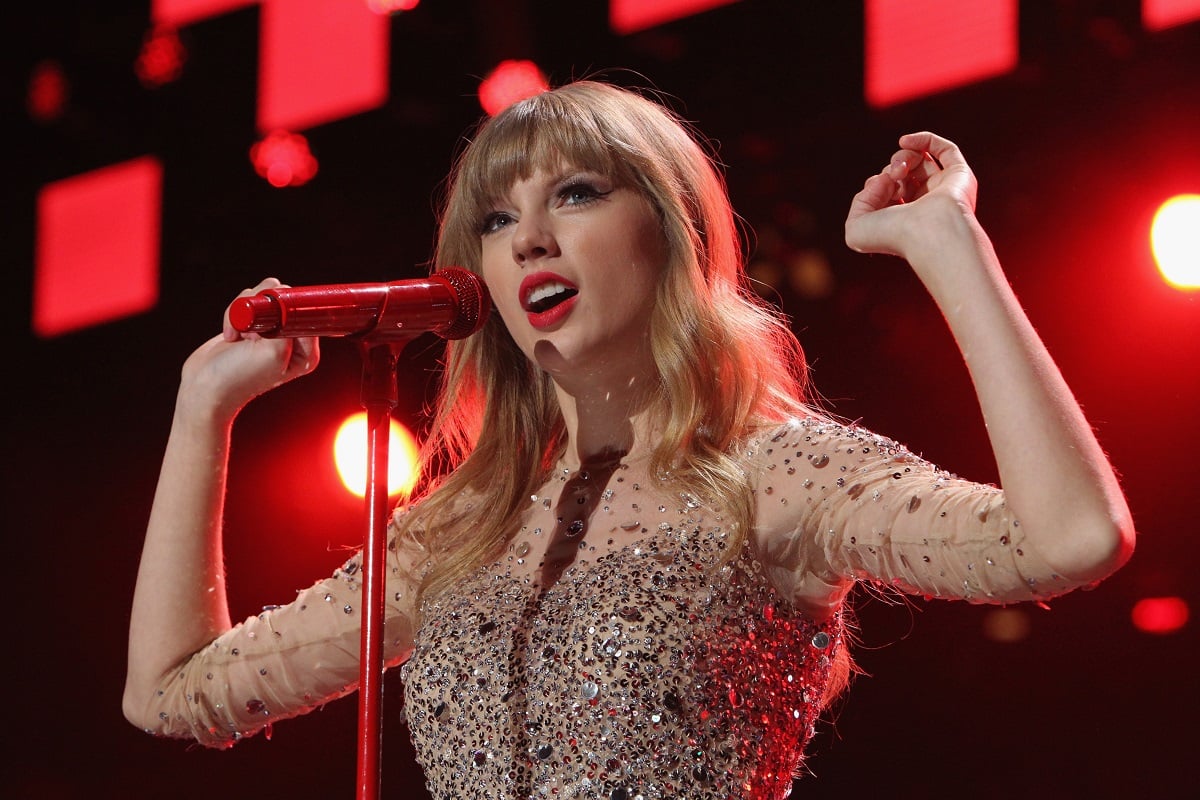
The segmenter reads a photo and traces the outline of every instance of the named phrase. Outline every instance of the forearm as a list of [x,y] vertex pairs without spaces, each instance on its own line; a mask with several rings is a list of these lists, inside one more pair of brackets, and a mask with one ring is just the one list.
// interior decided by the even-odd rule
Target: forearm
[[133,723],[145,726],[141,717],[165,674],[230,627],[223,570],[221,528],[230,421],[217,414],[188,404],[185,392],[180,393],[150,516],[136,584],[130,624],[127,676],[124,699],[125,713]]
[[905,255],[940,307],[960,347],[974,383],[1008,502],[1033,546],[1062,573],[1077,579],[1101,579],[1125,561],[1133,547],[1133,531],[1129,511],[1111,468],[1070,389],[1019,304],[1001,269],[990,242],[972,215],[951,212],[936,229],[940,238],[915,246]]

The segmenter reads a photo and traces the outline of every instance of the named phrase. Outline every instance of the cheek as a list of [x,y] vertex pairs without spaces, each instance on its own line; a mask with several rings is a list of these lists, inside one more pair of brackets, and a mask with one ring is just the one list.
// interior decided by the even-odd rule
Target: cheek
[[517,296],[517,287],[507,283],[502,279],[490,280],[486,268],[483,272],[484,281],[490,294],[493,308],[493,314],[498,315],[506,330],[512,335],[514,330],[521,331],[525,313],[520,306]]
[[649,290],[652,294],[664,278],[668,256],[668,249],[663,231],[657,226],[645,226],[637,240],[635,252],[632,254],[638,269],[637,279],[643,291]]
[[481,251],[480,274],[491,296],[493,303],[497,308],[501,308],[509,299],[515,290],[506,283],[506,277],[510,277],[512,270],[505,270],[497,247],[485,245]]

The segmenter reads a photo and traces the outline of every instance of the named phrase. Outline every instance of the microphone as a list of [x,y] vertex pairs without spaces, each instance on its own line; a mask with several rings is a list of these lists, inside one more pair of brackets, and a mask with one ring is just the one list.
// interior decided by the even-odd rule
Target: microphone
[[492,306],[486,287],[476,274],[458,267],[447,267],[428,277],[383,283],[341,284],[265,289],[252,296],[238,298],[229,308],[230,323],[240,332],[254,332],[267,338],[318,336],[355,336],[404,339],[429,331],[447,339],[463,338],[480,330]]

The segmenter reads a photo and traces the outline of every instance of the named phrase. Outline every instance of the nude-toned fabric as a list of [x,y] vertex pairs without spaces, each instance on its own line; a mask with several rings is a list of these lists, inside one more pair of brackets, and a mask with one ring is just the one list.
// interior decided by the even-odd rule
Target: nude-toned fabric
[[[858,429],[816,419],[792,422],[749,444],[742,455],[757,501],[755,529],[737,553],[728,553],[729,539],[721,514],[631,463],[593,472],[560,470],[529,500],[529,510],[503,558],[442,596],[426,599],[419,616],[413,606],[416,555],[393,546],[389,553],[387,658],[404,666],[406,715],[430,791],[435,798],[780,798],[786,796],[818,714],[831,667],[842,644],[841,602],[853,581],[867,581],[930,597],[1005,602],[1051,597],[1078,585],[1054,573],[1027,544],[999,489],[959,480],[912,455],[894,442]],[[289,603],[245,621],[183,665],[155,697],[156,735],[189,737],[219,748],[352,690],[357,680],[359,582],[357,557]]]

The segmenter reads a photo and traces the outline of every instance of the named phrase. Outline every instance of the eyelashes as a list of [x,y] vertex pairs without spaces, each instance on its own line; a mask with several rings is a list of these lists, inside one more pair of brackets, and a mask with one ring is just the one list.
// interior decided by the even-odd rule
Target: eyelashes
[[[572,179],[556,188],[553,193],[557,206],[580,207],[599,201],[610,195],[613,189],[601,189],[594,180],[580,177]],[[516,218],[508,211],[496,210],[486,214],[480,225],[481,236],[494,233],[515,222]]]
[[502,212],[491,212],[485,216],[480,226],[480,231],[481,235],[485,235],[496,232],[513,220],[509,214]]
[[601,199],[611,193],[612,190],[604,191],[599,190],[593,182],[585,179],[576,179],[560,188],[557,193],[559,198],[567,202],[571,205],[583,205]]

